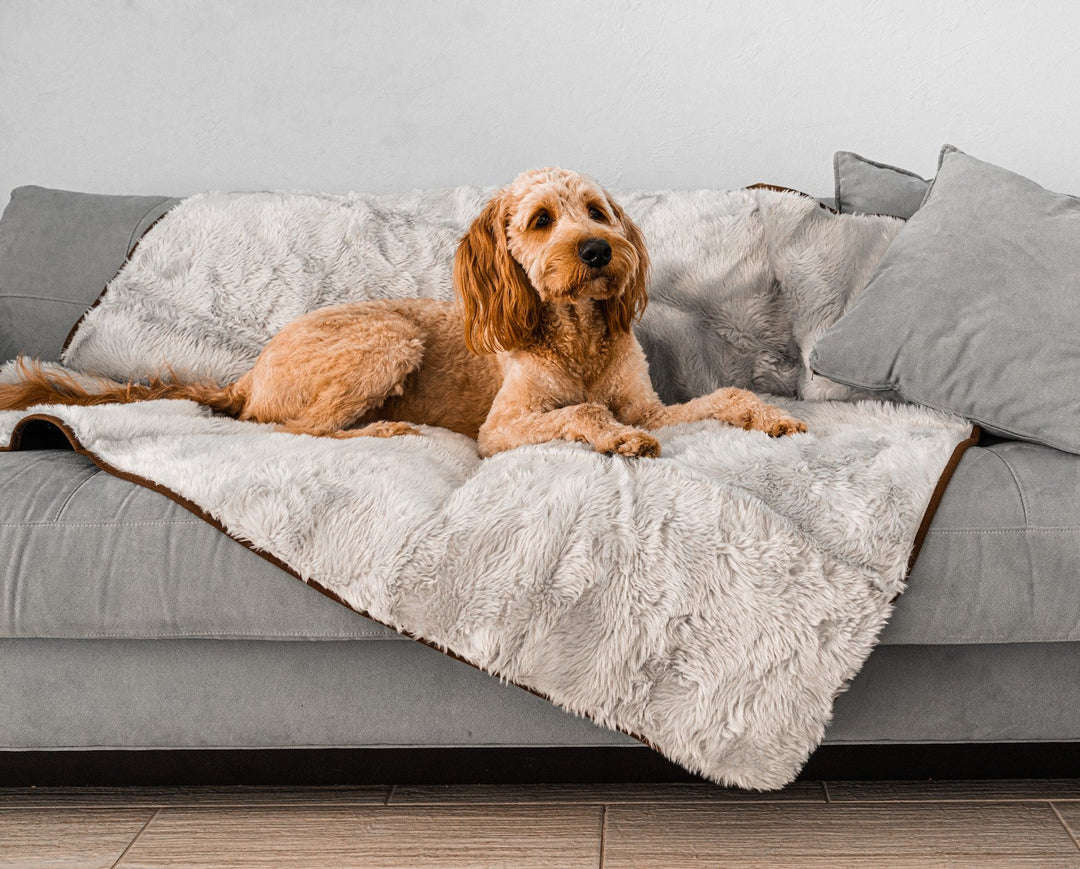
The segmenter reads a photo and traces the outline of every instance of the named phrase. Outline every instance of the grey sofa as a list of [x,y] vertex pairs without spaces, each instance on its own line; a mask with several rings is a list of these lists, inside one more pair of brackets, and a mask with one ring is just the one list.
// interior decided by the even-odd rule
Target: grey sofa
[[[0,751],[9,759],[17,752],[169,749],[351,749],[623,747],[650,752],[630,737],[601,728],[362,617],[317,593],[201,520],[167,497],[103,472],[44,424],[27,432],[20,450],[0,453]],[[838,701],[825,745],[864,745],[1062,743],[1080,740],[1080,457],[1035,444],[986,437],[966,452],[943,497],[894,617],[862,671]],[[0,361],[21,352],[56,360],[66,335],[150,224],[176,201],[163,197],[104,197],[30,187],[16,189],[0,223]]]

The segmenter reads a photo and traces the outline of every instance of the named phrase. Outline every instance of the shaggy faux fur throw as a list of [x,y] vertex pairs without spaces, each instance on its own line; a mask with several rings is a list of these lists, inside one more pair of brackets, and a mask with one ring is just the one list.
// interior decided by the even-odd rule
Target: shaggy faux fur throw
[[[247,370],[269,339],[287,323],[313,308],[359,299],[397,297],[452,298],[451,265],[456,244],[491,192],[464,187],[390,196],[265,193],[211,193],[190,197],[165,215],[142,240],[133,255],[77,329],[62,358],[70,367],[123,380],[159,374],[166,365],[181,376],[230,382]],[[832,214],[810,197],[766,189],[728,191],[626,192],[616,197],[644,232],[652,262],[649,305],[635,331],[648,357],[655,388],[666,403],[684,401],[726,385],[807,398],[848,398],[867,395],[811,375],[807,361],[815,340],[838,318],[865,284],[903,222],[889,217]]]
[[[189,402],[167,401],[85,408],[48,406],[0,414],[0,446],[17,440],[21,419],[44,415],[56,421],[104,468],[170,492],[239,539],[356,610],[608,727],[635,735],[681,765],[717,781],[758,789],[789,783],[821,739],[835,698],[868,656],[903,584],[913,539],[948,458],[971,431],[964,420],[920,408],[876,402],[779,400],[780,404],[809,423],[809,434],[777,439],[710,421],[662,429],[659,459],[628,459],[597,454],[585,445],[559,442],[523,447],[481,461],[470,439],[429,427],[423,437],[319,439],[219,417]],[[376,293],[446,296],[453,241],[484,199],[480,192],[445,191],[396,202],[276,194],[208,195],[183,202],[153,229],[80,328],[66,356],[67,364],[124,379],[162,367],[228,380],[241,372],[276,329],[307,308]],[[666,395],[716,388],[716,377],[805,395],[832,386],[809,378],[802,362],[815,334],[839,314],[895,230],[891,222],[846,220],[792,194],[742,192],[622,197],[647,234],[655,259],[653,323],[644,322]],[[350,284],[373,260],[395,265]],[[665,223],[679,214],[703,219],[677,229]],[[649,210],[663,206],[667,217],[650,223]]]

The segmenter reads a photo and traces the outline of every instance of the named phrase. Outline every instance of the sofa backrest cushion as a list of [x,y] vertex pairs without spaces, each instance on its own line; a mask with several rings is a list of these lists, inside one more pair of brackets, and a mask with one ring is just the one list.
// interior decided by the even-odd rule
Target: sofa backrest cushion
[[34,186],[16,187],[0,221],[0,363],[22,353],[50,361],[58,360],[62,346],[73,327],[114,276],[142,234],[178,200],[162,196],[114,196],[70,192]]

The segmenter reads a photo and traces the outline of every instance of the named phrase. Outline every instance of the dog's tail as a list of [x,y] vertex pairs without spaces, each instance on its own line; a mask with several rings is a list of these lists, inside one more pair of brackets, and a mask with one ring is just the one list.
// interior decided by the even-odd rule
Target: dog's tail
[[24,410],[36,404],[55,404],[89,406],[114,403],[128,403],[158,399],[189,399],[231,416],[238,416],[243,409],[246,397],[241,387],[234,383],[224,387],[208,382],[185,383],[154,377],[147,383],[120,383],[104,378],[77,376],[54,370],[47,370],[39,361],[20,356],[15,363],[18,380],[12,383],[0,383],[0,410]]

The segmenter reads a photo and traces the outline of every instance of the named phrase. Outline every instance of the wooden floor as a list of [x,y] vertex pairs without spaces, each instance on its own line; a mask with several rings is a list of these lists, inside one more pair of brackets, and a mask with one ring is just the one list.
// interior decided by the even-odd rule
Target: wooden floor
[[220,788],[0,789],[0,866],[43,867],[320,867],[487,867],[679,867],[890,866],[1055,867],[1080,866],[1080,780],[978,782],[806,782],[772,794],[751,794],[703,785],[397,786],[302,788]]

